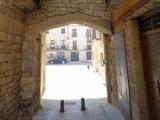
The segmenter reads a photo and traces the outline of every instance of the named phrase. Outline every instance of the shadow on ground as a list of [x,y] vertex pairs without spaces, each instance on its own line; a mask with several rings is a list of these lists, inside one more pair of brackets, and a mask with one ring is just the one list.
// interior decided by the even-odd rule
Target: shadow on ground
[[97,99],[86,99],[86,111],[81,111],[81,100],[67,100],[64,102],[64,106],[65,112],[63,113],[59,112],[60,110],[60,100],[44,99],[43,98],[42,105],[42,109],[37,113],[33,119],[34,120],[124,120],[123,116],[120,114],[119,110],[118,110],[112,105],[107,103],[106,98],[101,98]]

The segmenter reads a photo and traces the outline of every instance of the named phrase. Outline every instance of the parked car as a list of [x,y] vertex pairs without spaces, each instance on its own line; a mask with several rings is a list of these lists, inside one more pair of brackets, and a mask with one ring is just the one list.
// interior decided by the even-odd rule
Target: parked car
[[49,64],[62,64],[67,63],[67,59],[63,56],[58,56],[58,57],[52,60],[48,61]]

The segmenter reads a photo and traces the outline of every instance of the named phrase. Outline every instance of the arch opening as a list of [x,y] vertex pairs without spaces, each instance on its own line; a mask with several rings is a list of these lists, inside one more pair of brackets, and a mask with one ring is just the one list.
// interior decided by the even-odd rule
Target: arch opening
[[[90,108],[94,104],[101,102],[99,101],[107,102],[107,94],[105,72],[106,67],[105,63],[104,38],[104,33],[89,27],[76,24],[71,24],[69,25],[63,26],[49,30],[46,34],[46,32],[41,33],[41,44],[45,44],[47,41],[47,45],[43,45],[40,49],[41,49],[39,58],[36,59],[41,65],[39,73],[39,76],[41,76],[40,90],[41,94],[40,98],[42,103],[41,102],[42,108],[48,108],[54,113],[55,109],[48,107],[50,106],[55,106],[59,105],[59,101],[63,99],[65,103],[72,104],[78,107],[78,102],[83,96],[90,104]],[[36,119],[40,116],[35,116],[34,119]],[[59,61],[62,57],[64,61]],[[46,68],[46,74],[44,74],[45,70]],[[44,79],[46,75],[46,82]],[[79,54],[73,54],[77,52]],[[95,33],[93,36],[93,31]],[[99,110],[97,107],[95,109]],[[94,53],[91,51],[94,50]],[[47,48],[44,47],[47,46]]]
[[100,17],[92,16],[84,14],[76,13],[70,13],[70,14],[55,16],[57,17],[50,16],[52,17],[42,18],[42,20],[39,20],[39,18],[34,18],[33,15],[30,15],[28,19],[28,21],[30,25],[31,26],[32,26],[33,31],[44,32],[48,30],[62,26],[69,24],[78,24],[90,27],[100,31],[101,32],[105,34],[109,34],[109,36],[112,32],[111,31],[111,21],[104,19]]
[[[45,63],[47,64],[46,68],[51,70],[52,69],[56,72],[57,71],[52,68],[57,68],[55,67],[60,64],[65,66],[63,67],[70,66],[68,69],[73,65],[87,66],[85,68],[81,68],[86,72],[87,67],[91,67],[91,63],[92,64],[93,70],[97,72],[102,77],[104,84],[100,87],[103,87],[104,90],[105,81],[106,81],[105,74],[105,63],[101,63],[105,61],[104,41],[104,37],[103,33],[99,31],[89,27],[80,25],[81,24],[69,24],[64,26],[63,26],[52,29],[42,34],[41,40],[44,45],[45,43],[47,48],[45,48],[41,49],[41,60],[40,58],[42,64],[41,67],[45,68]],[[85,96],[89,98],[93,98],[100,97],[100,95],[104,97],[107,95],[106,90],[105,90],[91,96],[90,96],[88,92],[88,96],[84,95],[84,96]],[[43,76],[41,79],[41,87],[41,95],[43,94],[45,89],[42,87],[46,87],[43,85],[46,81],[42,81],[44,78]],[[47,71],[46,75],[51,75],[46,77],[46,80],[51,78],[54,77],[58,80],[58,76],[50,76],[53,75],[48,73],[52,71],[46,70]],[[62,82],[62,86],[56,86],[61,93],[60,89],[65,89],[65,85],[64,87]],[[67,95],[70,97],[65,96],[69,99],[75,99],[74,96],[76,96],[76,93],[71,96]],[[82,86],[80,88],[77,86],[79,90],[78,89],[79,94],[81,90],[85,93]],[[66,88],[72,88],[76,89],[75,86],[77,85],[73,84],[70,85],[72,86]],[[76,73],[78,75],[73,77],[76,77],[74,78],[79,80],[80,74]],[[71,73],[70,74],[68,79],[73,79]],[[58,62],[60,62],[60,58],[63,58],[62,64]],[[40,74],[44,74],[44,70],[41,70]],[[62,68],[62,74],[66,75]],[[84,86],[86,86],[85,81],[81,80],[84,82]],[[46,60],[43,60],[46,58],[43,56],[47,56]],[[65,76],[62,81],[63,82],[64,82]],[[79,99],[82,95],[79,95],[79,97]],[[73,72],[72,70],[73,74],[74,76],[74,71]],[[102,78],[97,78],[97,79],[101,79]],[[65,93],[61,96],[65,95]],[[60,99],[64,99],[63,97]],[[79,73],[81,73],[80,70]],[[91,85],[92,87],[92,82]]]

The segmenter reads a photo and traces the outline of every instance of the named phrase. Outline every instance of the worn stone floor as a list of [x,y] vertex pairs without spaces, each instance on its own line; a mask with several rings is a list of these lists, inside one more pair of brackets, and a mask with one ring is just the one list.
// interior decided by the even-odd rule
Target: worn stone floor
[[[81,65],[76,64],[78,65],[71,64],[73,65],[48,65],[47,68],[47,72],[46,76],[47,84],[46,82],[47,87],[46,91],[42,99],[42,109],[34,116],[33,120],[124,120],[124,119],[118,110],[113,106],[107,103],[107,97],[105,84],[106,84],[97,73],[94,73],[92,69],[88,70],[86,65],[85,64]],[[60,114],[59,109],[59,103],[62,98],[65,102],[65,112]],[[83,96],[86,100],[86,111],[81,111],[81,105],[80,100]]]
[[57,100],[47,100],[47,99],[43,101],[43,106],[42,110],[39,111],[36,115],[33,120],[125,120],[118,110],[113,106],[103,101],[105,100],[95,99],[87,99],[86,102],[86,111],[81,111],[80,100],[77,100],[65,101],[65,111],[64,113],[60,113],[59,110],[59,101]]

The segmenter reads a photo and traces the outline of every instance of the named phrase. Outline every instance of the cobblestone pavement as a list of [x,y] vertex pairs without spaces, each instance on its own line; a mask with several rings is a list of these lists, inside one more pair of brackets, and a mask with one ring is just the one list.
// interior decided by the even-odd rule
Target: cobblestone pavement
[[[47,66],[47,72],[46,76],[47,82],[47,88],[42,100],[42,109],[34,116],[33,120],[124,120],[119,111],[113,106],[109,104],[107,104],[106,95],[105,81],[101,79],[101,78],[98,74],[93,72],[92,69],[88,70],[86,65],[60,65],[62,66],[54,65],[50,65],[52,66]],[[60,110],[59,106],[61,98],[65,100],[65,112],[60,114],[59,110]],[[86,111],[81,111],[81,105],[80,100],[83,96],[86,100]]]

